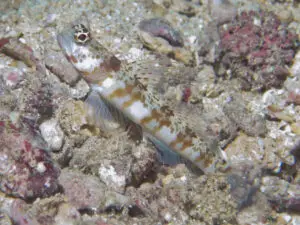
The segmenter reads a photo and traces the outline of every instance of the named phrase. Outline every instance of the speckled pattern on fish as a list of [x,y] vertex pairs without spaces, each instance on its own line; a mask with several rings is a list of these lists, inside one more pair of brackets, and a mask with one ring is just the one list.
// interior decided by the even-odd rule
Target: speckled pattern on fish
[[93,90],[97,92],[100,98],[101,98],[120,111],[129,119],[142,127],[145,134],[149,134],[150,138],[158,141],[160,146],[163,145],[178,153],[183,157],[191,161],[205,172],[213,172],[217,169],[227,167],[226,156],[218,146],[212,149],[189,129],[183,122],[178,120],[172,111],[166,107],[159,105],[157,100],[147,91],[147,87],[143,85],[133,76],[129,76],[128,68],[124,65],[102,45],[93,39],[88,27],[88,23],[80,22],[66,27],[58,36],[58,41],[65,54],[68,59],[90,84]]

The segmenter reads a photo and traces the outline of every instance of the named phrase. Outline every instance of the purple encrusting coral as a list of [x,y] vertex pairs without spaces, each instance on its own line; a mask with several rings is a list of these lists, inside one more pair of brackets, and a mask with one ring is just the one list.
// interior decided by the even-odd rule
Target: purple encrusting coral
[[224,55],[221,62],[225,67],[233,69],[233,74],[240,79],[243,89],[257,89],[261,90],[268,89],[272,87],[278,88],[282,85],[289,73],[286,66],[291,64],[295,53],[297,37],[292,31],[287,30],[287,28],[274,14],[265,12],[257,12],[252,11],[248,12],[243,12],[238,16],[236,20],[220,28],[220,33],[221,41],[220,45]]
[[53,163],[48,153],[43,149],[38,147],[39,145],[39,139],[34,136],[38,134],[31,134],[29,129],[25,130],[17,127],[12,123],[8,121],[0,121],[0,178],[0,190],[5,193],[11,195],[27,200],[30,199],[34,199],[38,197],[44,197],[55,193],[58,189],[58,178],[60,171]]

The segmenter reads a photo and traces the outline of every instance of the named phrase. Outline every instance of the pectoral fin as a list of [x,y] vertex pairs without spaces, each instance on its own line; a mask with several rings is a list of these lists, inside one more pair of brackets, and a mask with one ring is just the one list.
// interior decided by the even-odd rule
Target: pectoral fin
[[121,114],[116,108],[112,106],[101,97],[99,93],[92,91],[88,96],[86,100],[85,99],[85,104],[87,111],[87,116],[89,123],[95,126],[100,128],[102,131],[109,132],[116,130],[116,129],[121,127],[125,122],[125,118],[118,114]]

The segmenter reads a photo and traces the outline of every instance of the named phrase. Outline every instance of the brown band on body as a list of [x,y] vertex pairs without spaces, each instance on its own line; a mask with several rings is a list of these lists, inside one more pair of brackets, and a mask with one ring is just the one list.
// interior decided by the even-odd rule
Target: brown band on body
[[134,92],[133,94],[132,92],[131,99],[125,102],[124,102],[122,107],[125,108],[127,108],[131,106],[134,102],[139,101],[143,102],[143,99],[141,93],[137,92]]
[[78,63],[78,61],[75,56],[71,55],[66,58],[71,62],[76,63]]
[[115,90],[107,97],[110,99],[117,98],[115,97],[119,98],[123,97],[128,95],[128,94],[124,88],[119,88]]
[[156,119],[153,118],[151,114],[150,116],[144,117],[141,121],[140,123],[144,126],[149,123],[153,120],[157,121],[156,120]]
[[192,146],[193,145],[192,141],[193,140],[189,138],[188,140],[184,140],[183,144],[181,148],[181,151],[183,151],[187,148]]

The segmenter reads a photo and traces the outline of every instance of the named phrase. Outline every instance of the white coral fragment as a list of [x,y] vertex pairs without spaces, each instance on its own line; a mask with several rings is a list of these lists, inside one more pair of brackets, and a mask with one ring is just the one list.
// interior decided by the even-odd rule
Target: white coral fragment
[[41,134],[43,138],[47,143],[52,150],[56,151],[60,150],[63,144],[64,138],[64,134],[59,125],[57,121],[58,120],[52,119],[50,120],[48,120],[42,123],[39,128],[41,132]]

